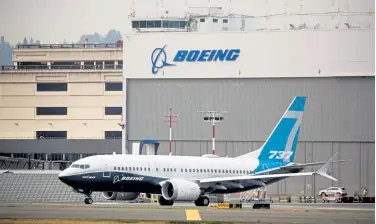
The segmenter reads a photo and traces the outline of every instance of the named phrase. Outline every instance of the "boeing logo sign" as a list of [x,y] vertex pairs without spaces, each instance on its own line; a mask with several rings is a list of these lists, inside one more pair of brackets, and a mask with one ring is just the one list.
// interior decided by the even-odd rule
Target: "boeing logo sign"
[[165,49],[166,45],[161,48],[155,48],[151,54],[152,72],[154,75],[158,73],[158,71],[164,67],[172,66],[176,66],[176,63],[187,62],[205,62],[226,61],[236,61],[240,54],[240,49],[215,49],[193,50],[178,50],[173,60],[174,64],[167,62],[167,55]]

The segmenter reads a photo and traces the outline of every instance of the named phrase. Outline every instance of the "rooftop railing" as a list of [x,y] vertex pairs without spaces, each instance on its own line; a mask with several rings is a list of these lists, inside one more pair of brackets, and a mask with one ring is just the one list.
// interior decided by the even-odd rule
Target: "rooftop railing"
[[120,43],[99,43],[97,44],[24,44],[16,45],[15,48],[18,49],[60,49],[64,48],[64,49],[68,48],[73,49],[78,49],[97,48],[122,48],[124,44]]
[[98,65],[50,65],[52,66],[44,65],[21,65],[15,66],[11,65],[5,66],[0,66],[0,71],[21,70],[94,70],[92,69],[97,70],[103,69],[108,70],[112,70],[117,69],[115,70],[122,69],[124,65],[120,64],[116,65],[116,68],[114,64],[106,64],[104,65],[100,64]]

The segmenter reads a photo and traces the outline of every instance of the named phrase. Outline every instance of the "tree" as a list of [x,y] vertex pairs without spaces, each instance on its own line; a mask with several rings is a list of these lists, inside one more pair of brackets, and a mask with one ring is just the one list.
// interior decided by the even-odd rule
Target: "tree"
[[37,40],[36,43],[38,45],[40,45],[41,44],[39,40]]
[[31,37],[29,41],[30,44],[34,44],[34,41],[32,37]]
[[24,37],[22,45],[23,44],[28,44],[27,38],[25,37]]
[[5,43],[5,39],[4,36],[1,36],[1,38],[0,43],[3,44]]

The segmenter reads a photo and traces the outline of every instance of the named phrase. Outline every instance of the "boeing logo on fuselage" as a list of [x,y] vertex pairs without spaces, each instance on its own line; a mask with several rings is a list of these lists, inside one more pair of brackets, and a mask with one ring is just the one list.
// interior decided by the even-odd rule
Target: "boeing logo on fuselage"
[[[240,49],[205,49],[203,50],[178,50],[173,60],[175,62],[199,62],[232,61],[236,61],[240,54]],[[167,62],[167,55],[165,49],[166,45],[163,47],[154,49],[151,56],[152,68],[152,72],[154,75],[158,73],[159,70],[166,66],[176,66],[176,64],[172,64]]]

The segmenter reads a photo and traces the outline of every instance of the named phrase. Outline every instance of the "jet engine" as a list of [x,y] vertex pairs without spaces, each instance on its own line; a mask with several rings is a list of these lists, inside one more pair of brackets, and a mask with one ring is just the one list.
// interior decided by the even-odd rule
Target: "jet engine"
[[195,183],[190,181],[184,180],[177,180],[171,179],[173,180],[168,180],[163,183],[162,186],[162,190],[161,188],[163,198],[167,200],[175,201],[194,201],[198,199],[201,193],[200,187]]
[[139,194],[140,193],[128,192],[102,192],[102,196],[107,200],[125,200],[123,201],[129,200],[133,200],[137,198]]

